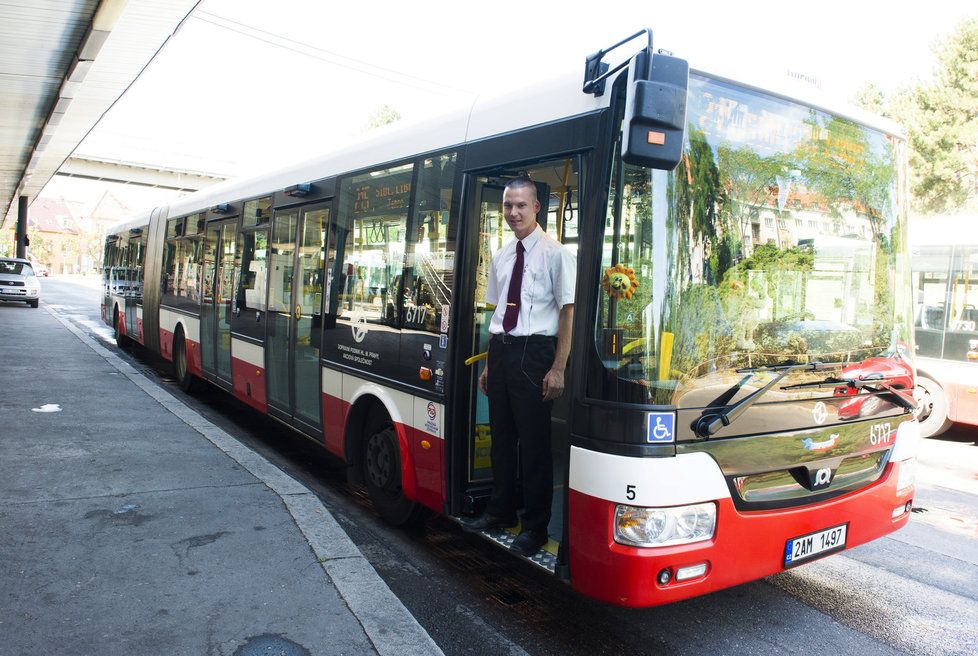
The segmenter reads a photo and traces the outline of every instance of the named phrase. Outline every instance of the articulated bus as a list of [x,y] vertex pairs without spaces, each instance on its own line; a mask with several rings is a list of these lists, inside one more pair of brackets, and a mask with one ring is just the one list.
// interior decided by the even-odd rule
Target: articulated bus
[[914,286],[916,294],[915,333],[918,396],[921,409],[918,418],[922,435],[926,437],[941,435],[955,422],[978,426],[978,233],[978,215],[956,217],[920,218],[910,222],[909,230]]
[[[492,425],[477,380],[488,339],[487,275],[490,258],[509,238],[500,201],[505,181],[525,173],[537,184],[542,227],[577,255],[578,273],[568,387],[553,409],[554,509],[549,543],[528,560],[593,598],[630,608],[670,603],[766,576],[877,538],[906,525],[912,504],[916,444],[911,279],[906,238],[905,140],[894,125],[692,68],[680,58],[652,49],[650,31],[647,44],[612,68],[603,60],[610,48],[586,58],[586,73],[497,99],[475,101],[463,111],[415,126],[391,126],[353,147],[248,180],[224,182],[134,218],[110,232],[105,249],[103,316],[121,342],[134,341],[172,361],[178,383],[187,390],[204,380],[296,430],[346,463],[384,520],[403,525],[427,509],[458,519],[480,513],[490,493]],[[493,530],[484,536],[506,546],[516,533]]]

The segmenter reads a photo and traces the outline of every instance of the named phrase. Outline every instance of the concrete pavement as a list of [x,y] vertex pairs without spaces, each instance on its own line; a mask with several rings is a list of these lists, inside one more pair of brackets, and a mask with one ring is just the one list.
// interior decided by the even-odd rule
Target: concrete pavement
[[440,650],[384,583],[316,496],[293,479],[213,425],[72,324],[43,308],[39,309],[0,304],[0,654],[201,654],[250,656],[260,654],[441,654]]

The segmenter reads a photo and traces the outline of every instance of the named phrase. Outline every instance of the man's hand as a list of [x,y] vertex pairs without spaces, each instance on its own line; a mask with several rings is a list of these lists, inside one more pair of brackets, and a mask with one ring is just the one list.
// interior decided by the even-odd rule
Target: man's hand
[[479,377],[478,382],[479,388],[484,394],[488,395],[487,387],[488,365],[486,365],[483,369]]
[[564,381],[564,370],[552,368],[545,376],[543,380],[543,401],[549,401],[554,400],[562,394],[565,386]]

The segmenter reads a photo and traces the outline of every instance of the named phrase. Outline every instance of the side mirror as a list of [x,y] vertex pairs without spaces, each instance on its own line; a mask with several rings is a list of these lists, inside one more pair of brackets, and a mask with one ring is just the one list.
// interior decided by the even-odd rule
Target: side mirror
[[671,171],[676,167],[681,159],[684,139],[689,69],[687,61],[666,54],[652,54],[648,51],[642,51],[633,58],[629,66],[629,75],[623,126],[622,159],[629,164]]

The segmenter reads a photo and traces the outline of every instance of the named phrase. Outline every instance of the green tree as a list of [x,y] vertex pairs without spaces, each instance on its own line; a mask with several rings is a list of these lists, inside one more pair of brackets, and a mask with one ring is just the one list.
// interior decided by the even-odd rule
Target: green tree
[[51,242],[38,231],[32,231],[29,233],[30,245],[27,250],[29,258],[34,261],[49,266],[52,258],[52,247]]
[[14,229],[10,229],[3,232],[0,236],[0,256],[9,257],[13,257],[16,251],[15,236],[16,232]]
[[883,114],[904,124],[909,134],[912,203],[919,210],[936,213],[978,207],[978,17],[964,21],[937,49],[938,64],[932,81],[899,91],[882,103],[871,84],[866,84],[854,100],[873,112],[883,108]]
[[400,113],[391,105],[386,103],[379,107],[369,116],[365,127],[365,131],[369,131],[377,128],[386,125],[399,121],[401,117]]
[[886,113],[886,96],[883,90],[875,83],[871,81],[866,81],[857,91],[853,98],[853,103],[874,113],[882,115]]

